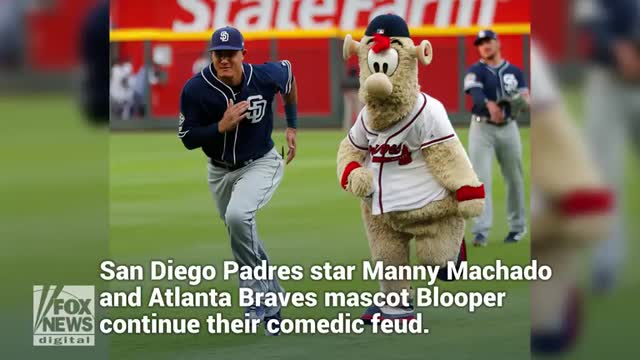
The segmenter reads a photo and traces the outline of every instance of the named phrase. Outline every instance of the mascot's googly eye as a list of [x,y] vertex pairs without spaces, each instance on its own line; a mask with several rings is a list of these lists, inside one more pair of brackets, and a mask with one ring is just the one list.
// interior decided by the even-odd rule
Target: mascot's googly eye
[[398,60],[399,56],[397,50],[390,48],[375,54],[374,50],[369,50],[367,60],[369,69],[373,74],[378,73],[382,73],[388,76],[392,76],[398,66]]

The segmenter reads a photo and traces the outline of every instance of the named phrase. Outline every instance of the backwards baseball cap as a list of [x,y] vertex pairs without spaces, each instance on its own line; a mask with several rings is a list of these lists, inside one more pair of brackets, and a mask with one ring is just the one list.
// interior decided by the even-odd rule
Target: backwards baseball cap
[[218,29],[214,32],[211,38],[211,45],[208,51],[225,50],[244,50],[244,39],[240,31],[235,28],[230,26],[226,26]]
[[474,46],[477,46],[482,40],[489,39],[497,40],[498,36],[497,35],[494,31],[487,29],[488,30],[483,30],[479,32],[475,40],[474,41]]
[[375,17],[369,24],[366,29],[365,34],[367,36],[373,36],[376,34],[383,35],[387,37],[410,37],[409,30],[407,24],[403,18],[394,14],[383,14]]

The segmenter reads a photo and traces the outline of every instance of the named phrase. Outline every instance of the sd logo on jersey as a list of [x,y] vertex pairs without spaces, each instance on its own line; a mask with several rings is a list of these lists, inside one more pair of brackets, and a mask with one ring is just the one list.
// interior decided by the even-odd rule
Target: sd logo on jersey
[[249,102],[249,106],[247,110],[247,119],[251,120],[251,123],[257,123],[261,121],[265,114],[267,101],[263,99],[262,95],[255,95],[247,97],[247,101]]
[[518,83],[517,79],[515,75],[510,73],[504,75],[503,78],[504,87],[505,91],[508,95],[511,95],[518,92]]

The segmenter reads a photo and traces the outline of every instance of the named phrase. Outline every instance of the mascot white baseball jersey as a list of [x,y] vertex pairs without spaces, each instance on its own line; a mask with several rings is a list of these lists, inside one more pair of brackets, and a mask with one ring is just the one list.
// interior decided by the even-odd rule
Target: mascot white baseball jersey
[[402,121],[381,132],[372,131],[367,125],[367,107],[361,111],[356,122],[349,131],[348,137],[353,146],[368,153],[365,166],[373,172],[375,185],[372,195],[372,214],[377,215],[389,212],[411,210],[420,208],[431,202],[444,199],[448,195],[448,191],[438,183],[429,170],[421,152],[425,148],[457,137],[442,103],[434,98],[423,93],[419,93],[413,110]]

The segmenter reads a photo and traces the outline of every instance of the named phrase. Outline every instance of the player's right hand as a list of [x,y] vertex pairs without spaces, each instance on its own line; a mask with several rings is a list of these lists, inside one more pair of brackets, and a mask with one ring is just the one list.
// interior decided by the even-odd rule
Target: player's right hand
[[227,132],[233,130],[237,127],[238,123],[247,116],[247,110],[249,106],[249,101],[242,101],[236,104],[233,103],[233,100],[229,100],[227,109],[224,114],[222,119],[218,123],[218,131],[221,133]]
[[502,123],[504,120],[504,115],[502,111],[502,110],[497,103],[492,101],[488,101],[486,105],[490,113],[490,116],[491,120],[497,123]]

